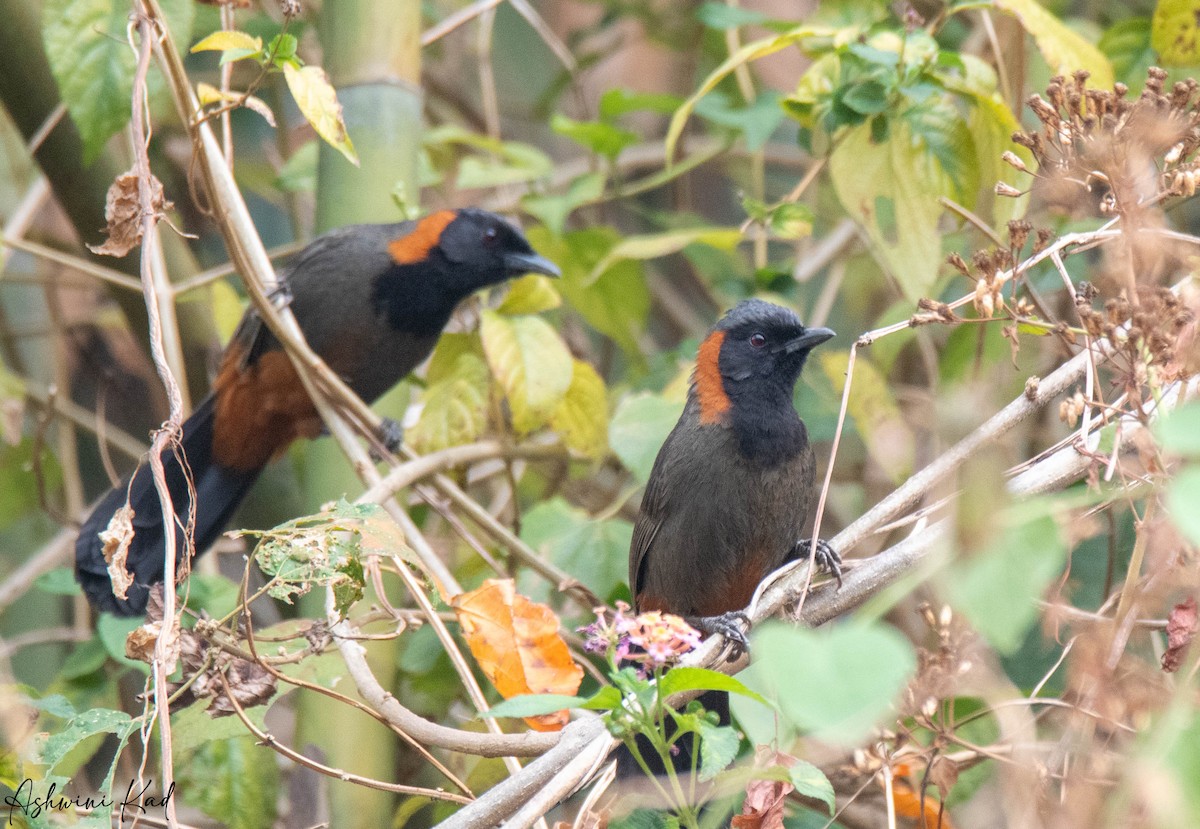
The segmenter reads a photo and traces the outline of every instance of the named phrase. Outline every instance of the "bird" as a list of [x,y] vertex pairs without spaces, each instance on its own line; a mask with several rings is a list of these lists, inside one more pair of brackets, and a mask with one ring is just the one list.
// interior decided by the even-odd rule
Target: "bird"
[[[840,580],[840,557],[822,540],[813,551],[810,538],[802,537],[815,488],[815,459],[805,425],[793,405],[794,389],[810,351],[836,335],[826,327],[806,328],[792,309],[750,298],[727,312],[701,342],[684,411],[655,458],[635,523],[629,553],[629,583],[636,612],[659,611],[680,616],[703,633],[724,635],[738,649],[749,648],[744,630],[749,624],[743,612],[763,578],[792,558],[811,556]],[[728,696],[711,692],[700,700],[728,723]],[[686,750],[672,762],[680,771],[691,767]]]
[[[310,347],[366,402],[373,402],[428,357],[459,302],[478,290],[527,273],[561,276],[557,265],[535,252],[521,232],[500,216],[478,209],[439,210],[413,222],[350,225],[319,236],[302,250],[282,280],[285,297]],[[264,467],[298,437],[317,438],[323,424],[288,355],[253,309],[244,315],[224,352],[211,391],[184,423],[178,452],[166,450],[162,457],[176,520],[177,550],[185,550],[183,527],[193,520],[194,549],[200,554],[217,539]],[[147,460],[127,479],[102,498],[82,526],[76,544],[76,576],[93,607],[127,617],[144,614],[150,587],[163,580],[165,536],[159,499]],[[125,597],[115,596],[100,535],[127,500],[134,511],[133,534],[125,563],[134,580]],[[399,430],[392,422],[383,437],[386,443],[398,444]]]

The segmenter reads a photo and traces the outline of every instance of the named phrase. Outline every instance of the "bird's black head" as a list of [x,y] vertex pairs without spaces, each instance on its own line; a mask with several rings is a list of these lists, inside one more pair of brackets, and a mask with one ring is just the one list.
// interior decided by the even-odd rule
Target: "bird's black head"
[[696,386],[703,422],[721,422],[732,407],[739,404],[754,405],[756,401],[787,401],[787,409],[791,411],[790,398],[810,350],[833,337],[835,332],[825,328],[806,328],[795,313],[786,308],[759,300],[747,300],[739,304],[723,317],[701,345],[697,361]]
[[393,267],[375,286],[375,302],[386,309],[394,327],[424,335],[440,333],[456,303],[478,290],[531,272],[558,278],[561,272],[555,264],[535,252],[522,233],[502,217],[480,209],[441,210],[426,216],[410,226],[407,232],[388,243],[387,248]]
[[539,273],[557,278],[561,271],[550,261],[536,253],[520,231],[500,216],[477,208],[435,212],[419,221],[411,233],[392,243],[389,250],[396,262],[402,264],[424,261],[442,270],[450,283],[467,293],[527,273]]

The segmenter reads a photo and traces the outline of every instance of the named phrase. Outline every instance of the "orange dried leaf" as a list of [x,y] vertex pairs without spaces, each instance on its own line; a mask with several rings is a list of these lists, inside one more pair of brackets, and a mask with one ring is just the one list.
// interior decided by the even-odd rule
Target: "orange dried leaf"
[[948,814],[942,812],[940,802],[928,793],[923,799],[918,792],[902,781],[898,780],[894,782],[892,799],[895,811],[898,816],[918,821],[923,817],[924,825],[932,829],[954,829]]
[[[107,240],[99,246],[87,245],[96,254],[123,257],[142,242],[142,213],[139,196],[139,182],[136,173],[130,171],[117,176],[107,193],[105,211]],[[152,174],[150,180],[150,210],[156,217],[173,207],[172,203],[164,198],[162,183]]]
[[[513,580],[487,580],[480,588],[455,596],[451,602],[469,647],[485,674],[505,699],[524,694],[550,693],[572,695],[576,693],[582,680],[583,671],[572,659],[565,643],[559,633],[559,621],[551,609],[516,593]],[[554,714],[526,718],[526,723],[536,731],[555,731],[561,729],[569,719],[565,710]]]

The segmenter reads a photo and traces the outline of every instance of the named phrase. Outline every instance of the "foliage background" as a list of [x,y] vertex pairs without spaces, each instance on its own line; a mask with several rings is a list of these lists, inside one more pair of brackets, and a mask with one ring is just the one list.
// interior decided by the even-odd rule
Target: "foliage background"
[[[904,328],[859,351],[821,529],[830,537],[1081,348],[1080,320],[1059,271],[1048,260],[1022,274],[1020,294],[989,282],[1005,262],[972,255],[996,247],[1020,262],[1041,228],[1050,240],[1094,231],[1115,215],[1130,234],[1065,259],[1070,281],[1096,286],[1096,305],[1187,280],[1195,247],[1188,241],[1138,243],[1131,232],[1147,227],[1193,233],[1195,171],[1142,134],[1032,180],[1033,154],[1009,141],[1012,131],[1043,127],[1023,101],[1057,75],[1087,69],[1097,90],[1124,82],[1136,97],[1152,64],[1170,68],[1168,85],[1194,71],[1196,10],[1192,3],[819,3],[548,2],[380,4],[309,3],[287,27],[305,63],[325,67],[338,92],[360,167],[314,136],[281,75],[238,61],[224,83],[255,92],[277,121],[239,107],[224,124],[237,179],[265,245],[287,252],[327,228],[474,203],[518,215],[536,247],[564,267],[560,283],[531,278],[468,305],[428,365],[375,406],[408,425],[407,444],[422,453],[495,439],[489,456],[454,470],[454,478],[534,552],[607,603],[628,597],[624,564],[640,486],[681,407],[697,341],[722,311],[746,296],[767,296],[842,334],[812,360],[796,397],[824,465],[837,432],[850,346],[857,334],[911,319],[920,301],[971,298],[954,323]],[[1184,826],[1200,812],[1195,652],[1184,652],[1178,673],[1161,672],[1168,622],[1196,591],[1196,405],[1129,439],[1123,456],[1110,427],[1083,482],[1010,505],[1004,472],[1101,418],[1122,390],[1130,409],[1196,369],[1186,326],[1168,332],[1179,349],[1158,362],[1148,348],[1079,385],[1089,407],[1067,396],[977,452],[922,498],[926,519],[949,514],[952,528],[934,556],[826,634],[769,627],[757,638],[750,684],[771,691],[783,714],[738,704],[744,768],[755,744],[773,742],[820,767],[837,793],[840,825],[870,827],[944,799],[956,825]],[[2,1],[0,216],[4,217],[0,303],[0,609],[6,785],[54,773],[88,792],[133,776],[144,750],[122,709],[137,717],[147,668],[124,657],[126,624],[90,617],[67,572],[74,525],[115,473],[126,473],[168,411],[146,347],[146,309],[135,284],[139,256],[100,260],[82,246],[99,242],[106,187],[131,161],[127,128],[134,63],[125,35],[130,7],[118,0]],[[334,825],[433,825],[454,807],[321,778],[258,747],[238,720],[174,712],[180,807],[193,824],[305,826],[332,815]],[[152,70],[150,163],[175,206],[161,244],[175,293],[172,365],[192,401],[204,395],[218,351],[247,304],[215,226],[196,197],[193,146]],[[295,691],[274,702],[265,720],[278,739],[332,765],[383,780],[438,787],[446,781],[390,732],[343,705]],[[497,568],[559,613],[566,632],[592,619],[590,604],[528,567],[457,507],[437,510],[411,492],[402,502],[459,583],[474,588]],[[428,718],[480,730],[474,707],[430,627],[415,627],[371,645],[372,670],[400,701]],[[298,444],[266,474],[236,520],[239,527],[268,528],[363,489],[335,441]],[[267,2],[234,12],[176,0],[161,4],[179,45],[191,45],[224,24],[269,41],[284,24],[281,9]],[[199,564],[188,603],[220,617],[234,606],[246,548],[232,541]],[[256,626],[281,635],[324,613],[321,600],[256,605]],[[506,774],[500,761],[438,752],[476,794]],[[295,669],[313,683],[349,687],[336,650]],[[191,81],[223,86],[216,52],[186,54]],[[848,553],[864,559],[907,536],[907,524],[875,534]],[[1149,192],[1113,181],[1132,158],[1154,169]],[[818,799],[790,808],[788,826],[826,825]],[[1007,221],[1028,216],[1035,236],[1016,245]],[[391,602],[408,611],[414,603],[389,575]],[[970,278],[943,263],[950,252],[973,264]],[[1150,205],[1131,219],[1130,192]],[[997,180],[1025,195],[996,196]],[[134,737],[113,763],[116,739]]]

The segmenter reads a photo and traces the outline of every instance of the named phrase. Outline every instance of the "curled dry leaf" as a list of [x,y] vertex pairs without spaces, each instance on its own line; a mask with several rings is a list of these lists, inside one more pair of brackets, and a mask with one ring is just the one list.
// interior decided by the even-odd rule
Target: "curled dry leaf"
[[[139,203],[138,186],[138,176],[132,170],[117,176],[107,193],[105,211],[107,240],[100,246],[88,246],[93,253],[121,257],[140,244],[142,236],[142,214]],[[170,209],[174,205],[164,199],[162,183],[151,174],[151,211],[157,216]]]
[[1198,621],[1197,603],[1194,597],[1188,599],[1174,606],[1167,617],[1167,625],[1168,647],[1162,656],[1161,663],[1164,672],[1173,672],[1178,670],[1187,649],[1198,631]]
[[[565,643],[559,633],[559,621],[551,609],[516,593],[513,580],[487,580],[480,588],[455,596],[451,601],[469,648],[487,677],[505,699],[524,694],[550,693],[572,695],[576,693],[582,680],[583,671],[572,659]],[[526,723],[536,731],[555,731],[561,729],[569,719],[566,711],[526,718]]]
[[[179,652],[182,659],[184,682],[196,677],[180,697],[179,702],[183,707],[205,698],[213,699],[207,713],[213,717],[229,716],[236,713],[234,700],[241,709],[267,703],[276,694],[276,678],[259,664],[212,648],[209,641],[192,630],[181,630],[179,634]],[[170,691],[173,695],[184,683],[170,683]],[[153,656],[153,645],[149,652]]]
[[[732,819],[731,826],[735,829],[784,829],[784,809],[788,796],[795,788],[790,782],[778,780],[754,779],[747,786],[742,813]],[[797,758],[764,746],[759,746],[756,752],[755,764],[756,768],[769,768],[775,766],[791,767],[797,762]]]
[[122,600],[126,598],[128,589],[133,585],[133,575],[126,567],[128,551],[134,532],[132,523],[135,513],[127,503],[116,511],[105,530],[99,533],[104,557],[107,563],[114,596]]

